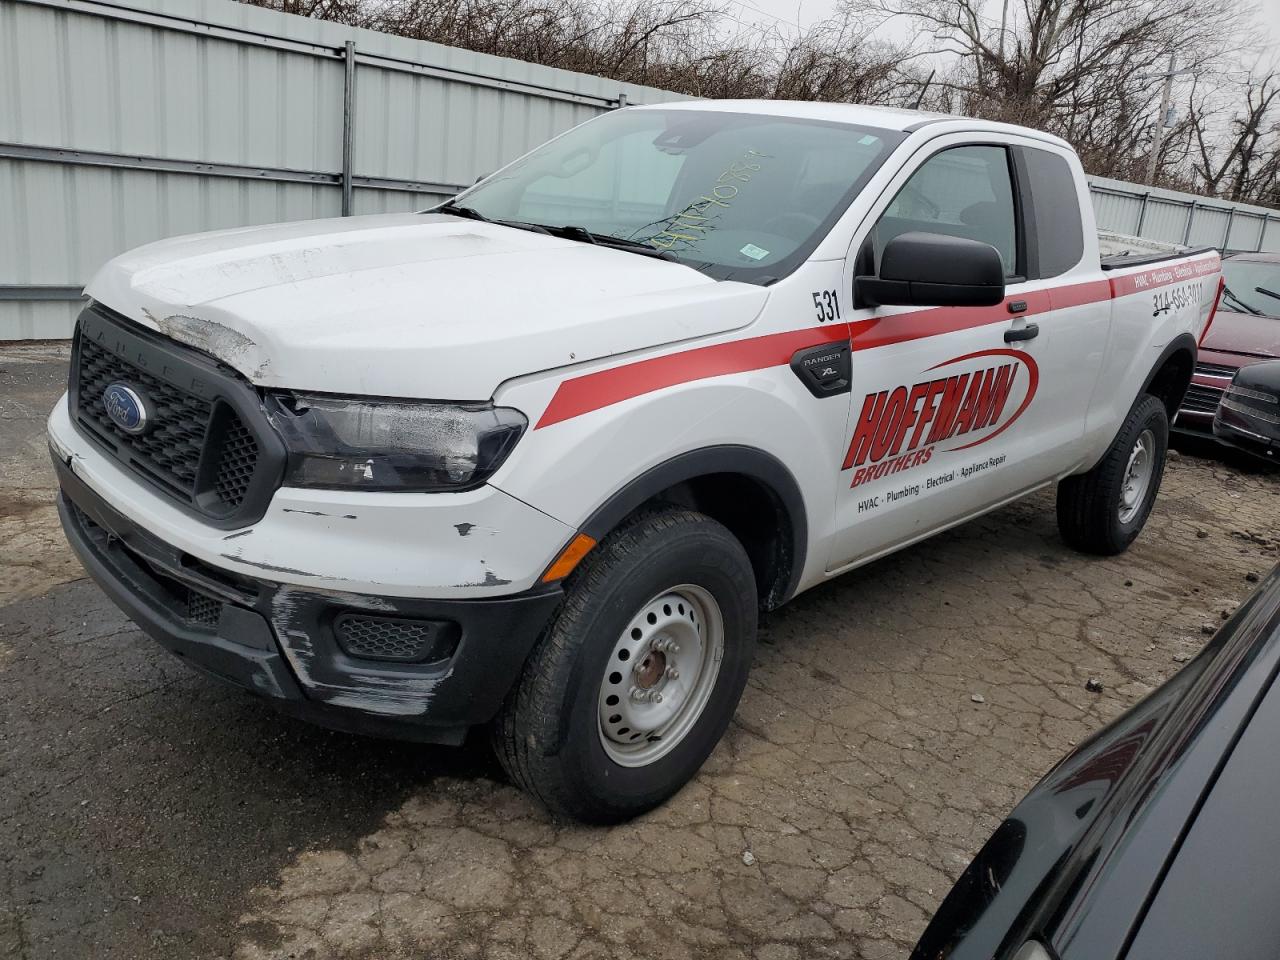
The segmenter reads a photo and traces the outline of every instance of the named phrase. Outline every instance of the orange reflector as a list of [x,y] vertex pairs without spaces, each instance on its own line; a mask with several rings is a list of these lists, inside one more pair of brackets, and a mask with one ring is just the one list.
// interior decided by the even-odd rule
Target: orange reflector
[[593,538],[583,533],[578,533],[569,543],[545,573],[542,582],[552,582],[562,579],[570,574],[591,549],[596,545],[597,541]]

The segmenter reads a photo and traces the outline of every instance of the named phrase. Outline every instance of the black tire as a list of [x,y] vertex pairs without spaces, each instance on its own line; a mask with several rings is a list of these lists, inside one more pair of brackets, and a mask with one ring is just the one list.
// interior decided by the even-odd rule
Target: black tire
[[[1159,398],[1144,393],[1135,403],[1103,458],[1088,472],[1066,478],[1059,482],[1057,493],[1057,514],[1059,530],[1065,542],[1074,549],[1095,555],[1116,555],[1126,550],[1142,530],[1154,504],[1162,479],[1168,447],[1169,421],[1165,406]],[[1121,519],[1123,493],[1130,456],[1140,438],[1148,430],[1154,442],[1152,474],[1146,490],[1135,512],[1125,520]]]
[[[625,821],[662,803],[692,778],[720,740],[739,702],[751,663],[757,628],[756,587],[752,568],[743,546],[726,528],[704,515],[678,507],[638,515],[605,538],[572,575],[561,607],[535,649],[493,726],[493,749],[510,778],[556,813],[592,824]],[[714,684],[694,724],[669,752],[645,766],[626,767],[609,756],[602,741],[600,710],[601,684],[620,637],[645,606],[675,585],[699,586],[716,600],[723,624],[724,652]]]

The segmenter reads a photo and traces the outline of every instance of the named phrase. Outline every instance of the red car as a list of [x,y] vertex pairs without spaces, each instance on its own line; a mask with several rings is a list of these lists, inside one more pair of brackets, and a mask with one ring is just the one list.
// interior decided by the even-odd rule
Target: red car
[[1225,285],[1214,320],[1200,347],[1193,378],[1174,423],[1175,430],[1212,435],[1213,421],[1221,397],[1239,368],[1263,360],[1280,358],[1280,253],[1242,253],[1225,258],[1221,264]]

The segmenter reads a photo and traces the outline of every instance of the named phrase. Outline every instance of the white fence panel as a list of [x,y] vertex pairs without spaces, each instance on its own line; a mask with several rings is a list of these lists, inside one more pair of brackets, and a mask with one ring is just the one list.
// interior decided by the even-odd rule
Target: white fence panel
[[1236,203],[1098,177],[1089,177],[1089,183],[1098,224],[1101,229],[1152,239],[1195,246],[1212,246],[1231,251],[1280,251],[1280,211],[1242,203]]
[[[278,13],[224,0],[131,0],[127,5],[89,0],[0,0],[0,340],[67,337],[80,306],[79,289],[102,262],[131,247],[167,236],[275,221],[412,210],[434,204],[559,132],[623,103],[652,103],[682,98],[662,91]],[[354,110],[344,109],[350,82]]]

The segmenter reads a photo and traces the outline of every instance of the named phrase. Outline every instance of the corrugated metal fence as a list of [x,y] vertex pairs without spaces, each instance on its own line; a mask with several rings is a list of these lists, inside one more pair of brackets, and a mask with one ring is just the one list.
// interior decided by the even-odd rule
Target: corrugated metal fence
[[1099,229],[1173,243],[1195,246],[1211,246],[1234,251],[1280,251],[1280,212],[1257,206],[1234,203],[1098,177],[1090,177],[1089,182]]
[[620,104],[681,99],[667,92],[269,11],[224,0],[154,0],[126,5],[92,0],[0,0],[0,340],[69,336],[81,287],[101,263],[120,252],[154,239],[191,232],[287,220],[426,208],[559,132]]
[[[663,91],[264,10],[225,0],[0,0],[0,340],[67,337],[79,305],[80,288],[101,263],[123,250],[163,237],[213,229],[346,214],[420,209],[440,200],[555,134],[617,105],[683,99]],[[1280,251],[1280,215],[1260,209],[1095,178],[1092,184],[1100,228],[1163,240]]]

